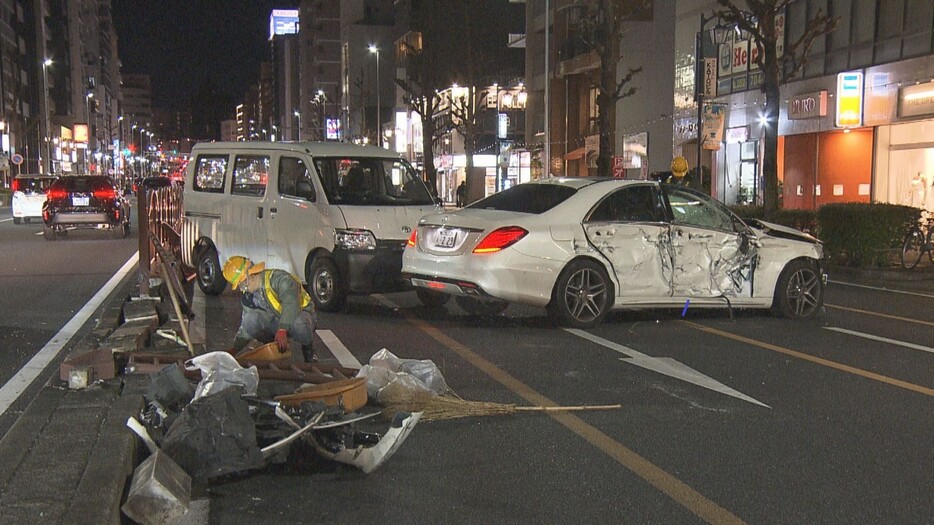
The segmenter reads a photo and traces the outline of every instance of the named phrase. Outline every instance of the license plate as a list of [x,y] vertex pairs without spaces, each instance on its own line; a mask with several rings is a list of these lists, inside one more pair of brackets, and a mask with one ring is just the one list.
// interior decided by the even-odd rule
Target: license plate
[[456,230],[443,229],[436,232],[435,243],[436,246],[442,248],[453,248],[456,242],[457,234]]
[[75,206],[88,206],[89,204],[89,197],[83,197],[76,196],[72,197],[72,204]]

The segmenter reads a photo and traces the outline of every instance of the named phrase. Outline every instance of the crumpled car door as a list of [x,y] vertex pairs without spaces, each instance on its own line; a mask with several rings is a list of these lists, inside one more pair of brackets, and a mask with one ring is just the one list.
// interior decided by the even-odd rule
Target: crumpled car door
[[755,267],[757,249],[741,231],[742,222],[724,206],[710,197],[695,190],[675,185],[662,185],[672,214],[670,255],[672,262],[672,296],[680,297],[750,296],[752,292],[752,279]]

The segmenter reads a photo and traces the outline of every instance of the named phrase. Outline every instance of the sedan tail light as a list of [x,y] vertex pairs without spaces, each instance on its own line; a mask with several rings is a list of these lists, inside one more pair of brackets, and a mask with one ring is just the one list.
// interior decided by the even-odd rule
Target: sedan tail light
[[473,253],[477,254],[497,252],[506,248],[517,242],[529,233],[521,227],[511,226],[497,229],[492,232],[482,239],[478,245],[474,248]]
[[20,188],[22,181],[17,179],[13,179],[11,188],[12,192],[15,192],[20,191],[21,188]]
[[108,187],[100,187],[93,190],[93,195],[96,199],[101,200],[112,200],[116,198],[116,193],[114,188]]
[[64,199],[68,196],[68,192],[63,188],[54,186],[49,188],[47,195],[48,200],[59,200]]

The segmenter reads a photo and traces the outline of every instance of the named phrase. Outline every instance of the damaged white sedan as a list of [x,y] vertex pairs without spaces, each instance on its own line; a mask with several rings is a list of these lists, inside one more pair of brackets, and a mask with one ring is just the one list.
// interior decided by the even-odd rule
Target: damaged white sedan
[[744,222],[721,203],[700,192],[682,186],[630,180],[585,178],[556,178],[525,183],[490,196],[463,209],[422,217],[403,254],[403,275],[415,288],[423,303],[441,306],[454,296],[459,306],[471,314],[499,314],[511,303],[542,307],[561,325],[580,328],[596,326],[613,309],[636,309],[678,307],[705,308],[719,307],[768,308],[785,317],[809,318],[821,310],[826,277],[822,270],[823,245],[816,238],[794,229],[758,221]]

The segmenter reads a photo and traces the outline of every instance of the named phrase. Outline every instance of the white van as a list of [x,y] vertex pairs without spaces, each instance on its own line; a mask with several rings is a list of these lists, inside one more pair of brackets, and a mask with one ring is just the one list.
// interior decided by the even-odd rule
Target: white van
[[184,192],[184,225],[182,237],[183,261],[196,269],[198,284],[206,294],[219,294],[227,286],[220,269],[229,256],[242,255],[256,261],[265,261],[268,268],[284,269],[303,279],[318,309],[331,312],[341,309],[348,295],[408,290],[400,277],[403,249],[421,215],[440,210],[440,201],[433,197],[414,169],[396,153],[381,148],[340,143],[282,142],[215,142],[194,145],[188,166]]

